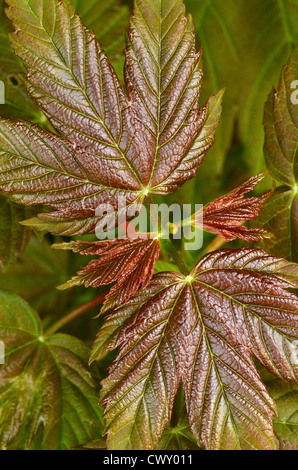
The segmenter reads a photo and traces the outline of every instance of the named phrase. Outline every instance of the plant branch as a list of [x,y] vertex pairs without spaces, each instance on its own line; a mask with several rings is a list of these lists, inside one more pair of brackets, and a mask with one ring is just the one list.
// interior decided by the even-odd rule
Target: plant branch
[[55,333],[68,323],[78,317],[82,314],[103,302],[107,294],[108,293],[104,293],[102,294],[83,305],[71,312],[67,315],[59,320],[55,323],[48,329],[46,333],[48,336],[53,334]]

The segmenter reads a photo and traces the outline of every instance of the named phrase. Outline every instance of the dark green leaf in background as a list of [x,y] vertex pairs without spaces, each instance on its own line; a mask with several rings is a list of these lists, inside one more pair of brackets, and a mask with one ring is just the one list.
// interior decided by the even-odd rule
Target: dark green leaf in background
[[[14,267],[4,274],[0,275],[0,289],[10,290],[24,298],[36,310],[43,316],[49,314],[66,313],[63,310],[69,297],[69,292],[60,292],[55,288],[67,280],[70,274],[70,258],[69,253],[60,251],[56,252],[50,248],[50,244],[46,239],[42,240],[33,237],[26,251],[22,257]],[[23,226],[19,225],[20,229],[23,230]],[[1,229],[0,235],[3,233]]]
[[0,196],[0,270],[5,271],[13,265],[25,249],[30,239],[31,230],[27,227],[20,225],[22,221],[33,215],[32,209],[16,204],[4,197]]
[[298,258],[298,135],[298,105],[293,98],[293,85],[298,78],[298,46],[293,52],[287,64],[283,69],[277,90],[272,91],[266,104],[264,120],[265,130],[265,145],[264,150],[267,166],[272,176],[283,185],[276,190],[266,205],[260,221],[265,229],[273,233],[275,238],[268,240],[263,240],[260,245],[273,254],[277,254],[297,262]]
[[[235,179],[234,186],[244,179],[243,175],[250,176],[264,169],[263,145],[264,135],[262,122],[264,105],[272,86],[277,84],[281,68],[286,62],[292,49],[298,41],[298,0],[185,0],[187,9],[193,16],[197,37],[203,48],[203,57],[205,76],[202,97],[203,101],[217,90],[225,87],[222,119],[217,133],[214,147],[209,151],[206,159],[196,179],[187,184],[197,202],[208,202],[217,195],[226,178],[231,179],[231,174]],[[189,193],[181,190],[179,196],[188,197]]]
[[93,381],[86,367],[89,352],[88,348],[75,338],[67,335],[58,334],[48,337],[44,335],[38,315],[21,299],[12,293],[0,291],[0,340],[4,342],[6,364],[0,367],[0,449],[68,449],[85,443],[96,437],[96,429],[101,427],[101,411],[97,403],[97,392]]
[[270,394],[276,402],[278,410],[278,416],[274,420],[274,431],[279,443],[279,450],[298,450],[298,385],[294,382],[290,382],[288,383],[281,380],[272,375],[266,370],[262,369],[261,376]]

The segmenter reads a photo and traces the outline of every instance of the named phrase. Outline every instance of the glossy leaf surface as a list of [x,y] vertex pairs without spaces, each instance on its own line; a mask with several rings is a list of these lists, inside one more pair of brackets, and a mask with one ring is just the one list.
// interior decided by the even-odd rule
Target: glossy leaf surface
[[190,425],[199,445],[204,445],[209,449],[270,449],[275,447],[272,420],[275,410],[274,403],[267,392],[251,359],[250,354],[255,357],[272,372],[288,380],[297,380],[297,361],[292,360],[297,336],[297,297],[285,289],[298,285],[297,266],[284,260],[271,257],[258,250],[243,249],[237,251],[223,250],[205,256],[188,277],[173,273],[162,273],[154,277],[149,287],[141,291],[123,307],[116,309],[106,320],[97,340],[96,349],[100,352],[103,346],[108,349],[120,348],[116,359],[111,367],[109,376],[103,382],[101,397],[106,406],[105,415],[109,446],[114,449],[151,448],[156,442],[170,418],[174,399],[181,379],[183,383]]
[[[104,52],[94,35],[83,24],[69,3],[56,0],[37,2],[9,0],[8,14],[16,30],[13,41],[15,51],[23,60],[27,69],[28,91],[53,124],[68,139],[63,139],[25,123],[16,124],[1,120],[0,143],[2,188],[10,197],[24,204],[36,204],[42,197],[45,204],[57,210],[29,223],[38,227],[67,235],[93,232],[97,219],[96,208],[102,204],[110,204],[109,211],[116,209],[119,197],[125,198],[125,205],[142,202],[147,193],[167,194],[194,176],[207,151],[212,145],[221,110],[222,92],[210,99],[204,108],[200,109],[198,103],[202,81],[201,55],[196,53],[194,29],[191,18],[184,16],[184,7],[182,1],[136,1],[127,43],[125,79],[128,97],[124,92],[119,81]],[[26,183],[18,186],[19,174]]]

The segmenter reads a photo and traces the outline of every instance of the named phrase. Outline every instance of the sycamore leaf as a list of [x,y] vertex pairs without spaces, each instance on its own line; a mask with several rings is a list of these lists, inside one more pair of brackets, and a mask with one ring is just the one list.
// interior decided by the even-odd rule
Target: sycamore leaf
[[274,254],[282,254],[294,261],[298,261],[298,196],[297,192],[298,176],[298,106],[294,101],[294,91],[293,86],[298,78],[298,45],[294,50],[287,64],[283,69],[277,90],[273,90],[266,104],[264,117],[265,135],[265,144],[264,149],[267,166],[272,176],[284,185],[276,189],[272,196],[266,205],[260,222],[265,229],[271,231],[275,236],[275,240],[264,240],[260,245]]
[[268,193],[257,197],[249,197],[245,198],[245,194],[251,192],[265,176],[264,173],[251,178],[236,189],[230,193],[219,198],[205,206],[202,211],[195,214],[192,221],[193,224],[202,228],[207,231],[222,237],[227,241],[231,241],[237,238],[243,239],[247,241],[257,241],[265,237],[271,237],[265,230],[258,228],[249,228],[242,225],[245,222],[253,220],[258,217],[260,212],[264,208],[264,203],[268,196]]
[[0,269],[5,271],[13,265],[14,265],[20,255],[21,256],[30,240],[31,229],[24,227],[19,223],[34,213],[31,209],[26,208],[14,203],[6,198],[0,196]]
[[[207,255],[200,261],[189,276],[173,273],[161,273],[153,277],[151,284],[136,295],[123,307],[118,308],[107,317],[97,340],[96,350],[101,354],[104,348],[110,349],[119,348],[118,354],[110,369],[109,375],[102,383],[101,399],[105,405],[105,417],[109,449],[144,449],[153,448],[170,419],[174,399],[181,379],[183,384],[190,426],[198,444],[210,449],[271,449],[275,447],[272,421],[275,411],[275,405],[265,388],[251,359],[251,354],[275,374],[288,380],[298,380],[298,365],[293,356],[296,352],[295,341],[298,337],[297,316],[298,298],[286,289],[298,286],[298,269],[296,265],[285,260],[271,257],[261,250],[242,249],[233,251],[223,250]],[[92,357],[97,358],[94,349]]]
[[298,385],[292,381],[288,383],[276,378],[267,371],[262,369],[260,373],[263,380],[270,394],[276,402],[278,410],[278,414],[274,421],[274,431],[279,443],[279,450],[298,450]]
[[110,240],[95,242],[76,241],[68,243],[54,245],[55,248],[65,249],[69,249],[80,254],[101,256],[99,259],[94,259],[73,278],[60,287],[62,289],[80,285],[96,287],[104,285],[108,285],[116,282],[105,299],[102,312],[128,301],[133,294],[142,287],[147,286],[153,276],[155,262],[159,256],[160,250],[160,246],[159,239],[153,239],[147,238],[121,238],[114,240]]
[[134,14],[131,21],[126,52],[125,84],[128,91],[126,95],[105,53],[93,34],[82,23],[72,6],[66,1],[8,0],[8,14],[16,30],[13,36],[13,44],[16,52],[23,60],[27,69],[28,91],[56,128],[64,134],[65,138],[43,131],[29,124],[0,120],[0,154],[1,190],[15,200],[24,204],[38,204],[40,200],[56,210],[28,223],[64,235],[80,234],[94,231],[97,219],[96,208],[101,204],[109,204],[109,211],[116,209],[120,197],[125,197],[125,205],[142,202],[148,193],[167,194],[194,176],[207,151],[212,145],[221,110],[222,91],[200,109],[198,103],[202,81],[201,53],[196,54],[194,29],[191,18],[184,16],[183,2],[166,0],[136,0]]
[[58,334],[49,337],[44,336],[38,315],[20,298],[11,293],[0,291],[0,339],[5,345],[5,363],[0,369],[0,449],[67,449],[86,443],[94,437],[95,427],[101,427],[101,412],[97,405],[96,388],[86,366],[88,355],[88,348],[75,338],[66,335]]

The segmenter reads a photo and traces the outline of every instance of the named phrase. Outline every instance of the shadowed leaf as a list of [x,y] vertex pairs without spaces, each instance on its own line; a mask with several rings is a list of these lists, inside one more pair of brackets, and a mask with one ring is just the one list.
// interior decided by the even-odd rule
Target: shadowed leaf
[[0,268],[5,271],[15,264],[19,256],[21,256],[29,242],[30,241],[31,229],[19,224],[35,212],[31,209],[26,208],[14,203],[6,198],[0,196]]
[[267,371],[262,369],[260,373],[263,380],[270,394],[276,402],[278,410],[278,416],[274,420],[274,431],[279,443],[279,450],[298,450],[298,385],[294,382],[290,382],[288,383],[278,379]]
[[41,324],[37,315],[22,299],[11,293],[0,291],[0,338],[5,344],[5,364],[0,367],[0,448],[5,449],[33,449],[37,448],[50,450],[67,449],[90,441],[94,437],[95,428],[101,426],[101,412],[97,405],[96,388],[86,366],[88,355],[88,348],[75,338],[59,334],[49,337],[43,336]]
[[7,272],[0,274],[0,289],[10,290],[24,299],[43,317],[46,315],[57,315],[65,313],[65,308],[70,297],[71,292],[61,292],[56,289],[57,286],[69,278],[71,272],[70,267],[70,254],[63,252],[58,253],[51,249],[49,242],[45,239],[41,241],[34,236],[25,252],[16,264]]
[[297,193],[298,173],[298,106],[293,99],[294,90],[293,85],[298,78],[298,46],[293,52],[287,64],[283,69],[277,91],[273,90],[265,107],[264,121],[265,131],[265,144],[264,149],[267,166],[272,176],[285,186],[276,189],[272,196],[265,206],[260,222],[264,228],[275,234],[275,239],[263,241],[260,245],[274,254],[284,256],[294,261],[298,261],[298,197]]

